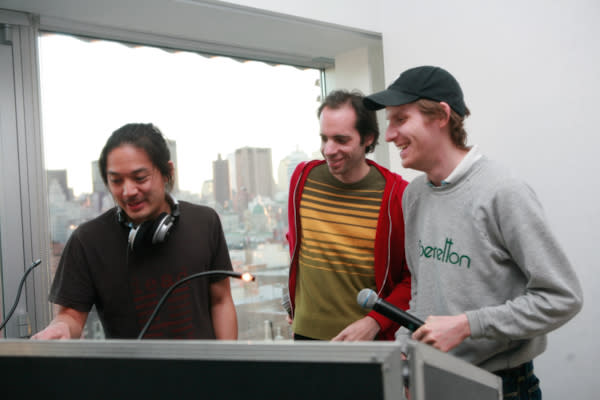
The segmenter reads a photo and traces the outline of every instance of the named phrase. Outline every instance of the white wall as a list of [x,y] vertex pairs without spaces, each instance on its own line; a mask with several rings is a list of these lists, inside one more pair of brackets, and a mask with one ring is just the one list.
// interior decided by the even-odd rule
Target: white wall
[[[386,82],[391,83],[401,71],[413,66],[428,64],[443,66],[456,76],[463,88],[467,104],[472,113],[467,125],[471,143],[478,143],[486,154],[505,163],[524,177],[538,193],[550,222],[579,275],[584,288],[584,309],[575,319],[549,336],[549,348],[535,363],[540,378],[545,399],[597,399],[600,383],[595,374],[594,362],[600,360],[600,347],[596,340],[600,317],[600,283],[595,252],[600,240],[600,187],[597,183],[599,169],[595,164],[600,146],[600,114],[599,110],[600,76],[598,72],[600,57],[600,2],[580,0],[486,1],[469,0],[404,2],[388,0],[382,2],[381,14]],[[391,164],[400,170],[397,151],[391,150],[395,156]]]

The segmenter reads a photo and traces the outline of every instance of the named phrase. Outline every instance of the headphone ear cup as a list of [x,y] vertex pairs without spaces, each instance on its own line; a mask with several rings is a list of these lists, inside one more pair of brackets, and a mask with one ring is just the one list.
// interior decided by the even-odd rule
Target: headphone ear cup
[[148,247],[157,243],[161,243],[165,241],[173,224],[174,224],[175,218],[167,213],[162,213],[154,220],[142,222],[139,226],[130,230],[128,241],[130,249],[134,252],[144,247]]
[[145,221],[137,227],[130,230],[128,239],[129,247],[134,252],[139,250],[144,247],[151,245],[153,232],[152,228],[154,225],[154,221]]
[[170,230],[173,225],[175,219],[171,214],[162,213],[157,219],[154,224],[152,231],[153,231],[152,236],[151,242],[152,244],[164,242],[166,240]]

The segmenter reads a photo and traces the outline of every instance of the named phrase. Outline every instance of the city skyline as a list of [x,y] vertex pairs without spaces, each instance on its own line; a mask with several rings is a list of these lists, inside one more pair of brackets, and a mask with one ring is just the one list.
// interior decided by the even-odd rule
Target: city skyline
[[[69,178],[69,170],[65,169],[46,169],[48,182],[46,183],[50,186],[52,178],[57,179],[60,186],[67,196],[76,197],[83,195],[99,192],[107,192],[98,170],[98,160],[92,160],[90,163],[89,186],[90,190],[81,190],[81,187],[77,188],[72,184]],[[310,155],[297,149],[284,156],[278,163],[272,160],[273,170],[270,172],[273,177],[273,191],[271,197],[277,193],[286,190],[289,179],[294,168],[299,162],[321,157],[320,153],[314,152]],[[211,160],[211,167],[209,172],[210,178],[198,182],[199,190],[195,191],[190,190],[177,184],[177,180],[173,191],[180,191],[201,195],[207,182],[214,182],[214,170],[216,162],[225,162],[230,163],[232,159],[226,158],[222,158],[222,153],[217,153],[216,159]],[[237,189],[235,184],[237,177],[231,172],[235,172],[235,167],[229,164],[228,172],[229,176],[229,190],[236,193]],[[169,146],[171,151],[176,147],[176,142],[170,140]],[[177,164],[177,155],[172,156],[173,163]],[[241,149],[257,149],[252,147],[247,146]],[[176,167],[176,177],[178,171]],[[282,178],[286,182],[281,182]]]

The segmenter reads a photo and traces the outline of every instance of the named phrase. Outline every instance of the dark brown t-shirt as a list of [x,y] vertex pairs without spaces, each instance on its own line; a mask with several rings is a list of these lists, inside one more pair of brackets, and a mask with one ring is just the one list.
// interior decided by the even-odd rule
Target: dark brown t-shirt
[[[165,242],[148,246],[133,252],[128,249],[127,240],[129,229],[117,221],[116,209],[112,209],[77,228],[67,242],[56,273],[49,296],[49,301],[87,313],[95,304],[107,338],[136,338],[155,308],[160,298],[174,283],[189,275],[209,270],[233,270],[219,217],[212,208],[179,201],[180,215]],[[221,277],[200,277],[178,287],[170,295],[146,333],[144,338],[197,339],[215,339],[210,312],[210,302],[209,289],[210,283],[225,278]]]

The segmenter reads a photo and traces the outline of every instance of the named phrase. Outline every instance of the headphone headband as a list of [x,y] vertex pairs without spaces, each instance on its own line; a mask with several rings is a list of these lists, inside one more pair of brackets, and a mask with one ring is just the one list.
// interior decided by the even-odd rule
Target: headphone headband
[[167,194],[168,203],[169,202],[171,206],[171,215],[176,218],[179,217],[180,212],[179,211],[179,204],[177,199],[169,192]]

